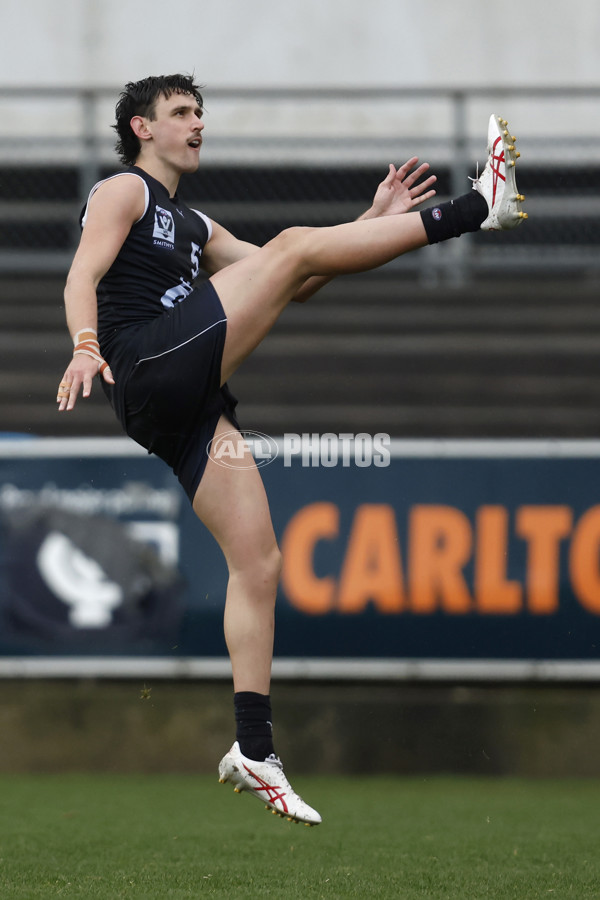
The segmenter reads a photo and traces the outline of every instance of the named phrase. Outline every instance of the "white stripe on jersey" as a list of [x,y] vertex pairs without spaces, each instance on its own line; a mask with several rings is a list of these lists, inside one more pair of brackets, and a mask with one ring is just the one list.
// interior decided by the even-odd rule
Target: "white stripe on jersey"
[[132,175],[139,178],[142,182],[144,186],[145,196],[145,201],[143,213],[134,224],[137,224],[143,217],[148,209],[150,196],[148,186],[145,180],[139,175],[133,172],[118,172],[96,183],[92,188],[89,194],[81,221],[82,228],[85,226],[87,218],[87,212],[89,203],[93,195],[101,185],[108,181],[123,175]]
[[209,217],[195,208],[191,208],[193,212],[194,212],[204,221],[206,225],[208,230],[208,234],[207,241],[208,242],[212,236],[213,229],[212,228],[212,222]]

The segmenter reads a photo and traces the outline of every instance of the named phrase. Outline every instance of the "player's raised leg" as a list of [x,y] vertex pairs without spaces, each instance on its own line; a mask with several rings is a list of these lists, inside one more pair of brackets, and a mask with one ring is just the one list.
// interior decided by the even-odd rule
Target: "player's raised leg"
[[254,254],[216,273],[211,279],[219,295],[228,319],[228,328],[222,363],[222,376],[225,381],[269,332],[283,309],[309,277],[316,275],[333,276],[365,271],[378,267],[407,252],[475,230],[503,230],[513,228],[528,217],[522,210],[523,196],[518,193],[515,177],[515,167],[518,154],[505,120],[492,114],[488,128],[488,159],[480,177],[473,179],[473,191],[457,199],[422,211],[362,220],[324,228],[292,228],[283,232]]
[[379,266],[404,253],[427,244],[427,236],[419,213],[408,213],[378,219],[364,220],[324,228],[296,227],[283,231],[257,252],[221,270],[211,277],[228,319],[227,335],[222,362],[222,377],[225,382],[242,362],[269,332],[285,307],[311,275],[332,276],[363,271]]

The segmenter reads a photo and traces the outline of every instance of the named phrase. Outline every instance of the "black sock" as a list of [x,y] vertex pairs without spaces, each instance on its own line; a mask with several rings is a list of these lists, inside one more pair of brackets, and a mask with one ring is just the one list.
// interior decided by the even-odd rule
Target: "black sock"
[[429,244],[437,243],[467,232],[477,231],[488,214],[488,205],[484,198],[476,191],[472,190],[468,193],[448,202],[420,211]]
[[264,760],[274,752],[272,729],[270,696],[252,692],[235,692],[234,697],[234,704],[236,724],[236,735],[242,754],[252,760]]

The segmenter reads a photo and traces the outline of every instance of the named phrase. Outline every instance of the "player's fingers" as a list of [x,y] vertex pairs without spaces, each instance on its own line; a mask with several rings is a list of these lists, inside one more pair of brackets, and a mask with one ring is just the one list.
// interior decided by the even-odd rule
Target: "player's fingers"
[[437,177],[434,175],[428,176],[428,178],[414,186],[411,191],[412,195],[416,196],[427,190],[437,181]]
[[74,386],[73,379],[66,373],[59,385],[57,393],[57,400],[59,412],[67,409],[71,396],[74,391]]
[[418,161],[418,157],[414,156],[405,162],[397,171],[398,176],[400,176],[401,180],[404,180],[405,178]]
[[63,401],[66,406],[73,379],[72,375],[67,368],[57,388],[57,403],[61,404]]
[[[92,389],[93,376],[86,373],[83,377],[81,384],[82,384],[82,396],[85,398],[89,397]],[[75,395],[73,399],[72,404],[74,407],[77,396]],[[67,407],[72,409],[72,406]]]
[[66,410],[69,411],[73,409],[76,403],[80,389],[83,381],[79,378],[74,378],[69,392],[69,397],[65,407]]
[[428,200],[432,198],[436,195],[436,190],[431,190],[426,193],[420,196],[411,197],[412,201],[412,205],[415,206],[419,205]]
[[405,180],[405,184],[410,187],[416,182],[429,170],[430,166],[428,163],[423,163],[412,171],[408,175]]
[[389,164],[388,174],[385,178],[381,183],[382,186],[387,186],[392,184],[396,176],[396,169],[393,164]]
[[115,384],[114,377],[111,370],[109,366],[106,366],[102,372],[102,376],[107,383],[111,384]]

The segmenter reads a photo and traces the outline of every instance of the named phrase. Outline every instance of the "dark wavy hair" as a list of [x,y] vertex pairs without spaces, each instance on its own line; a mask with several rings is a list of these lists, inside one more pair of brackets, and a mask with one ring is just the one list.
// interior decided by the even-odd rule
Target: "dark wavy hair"
[[199,86],[195,82],[193,76],[176,74],[167,76],[153,76],[126,84],[121,94],[115,110],[116,123],[113,127],[118,136],[115,149],[124,165],[129,166],[134,164],[141,150],[141,145],[130,124],[132,117],[138,115],[154,120],[156,103],[161,94],[167,99],[175,93],[192,95],[202,109],[203,101]]

